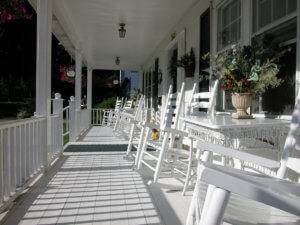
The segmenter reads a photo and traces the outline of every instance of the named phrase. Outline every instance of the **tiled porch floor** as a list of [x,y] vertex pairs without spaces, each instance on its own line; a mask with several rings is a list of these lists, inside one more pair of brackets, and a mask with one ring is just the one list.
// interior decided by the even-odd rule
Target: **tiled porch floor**
[[[45,225],[55,224],[64,225],[70,224],[129,225],[158,225],[162,224],[171,225],[184,224],[185,216],[187,212],[190,197],[182,197],[179,191],[170,191],[170,186],[164,190],[158,185],[146,186],[147,178],[147,174],[142,176],[137,172],[132,170],[130,161],[124,159],[124,152],[82,152],[80,153],[65,153],[63,159],[59,161],[55,167],[34,186],[31,190],[18,200],[15,208],[4,224],[9,225],[19,224],[26,225],[42,224]],[[167,180],[166,183],[171,184]],[[174,209],[173,205],[177,205]]]
[[101,126],[93,126],[77,141],[80,142],[82,144],[101,144],[99,145],[108,144],[128,144],[128,141],[121,137],[116,137],[113,132],[113,128],[109,127]]

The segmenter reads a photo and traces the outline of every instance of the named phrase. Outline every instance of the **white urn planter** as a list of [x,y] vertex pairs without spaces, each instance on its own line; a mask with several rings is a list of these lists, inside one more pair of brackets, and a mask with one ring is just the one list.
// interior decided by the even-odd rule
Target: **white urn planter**
[[236,111],[235,113],[232,113],[232,118],[237,119],[249,119],[253,118],[253,116],[248,114],[247,111],[247,110],[252,104],[252,99],[253,95],[250,93],[236,93],[232,94],[232,104]]

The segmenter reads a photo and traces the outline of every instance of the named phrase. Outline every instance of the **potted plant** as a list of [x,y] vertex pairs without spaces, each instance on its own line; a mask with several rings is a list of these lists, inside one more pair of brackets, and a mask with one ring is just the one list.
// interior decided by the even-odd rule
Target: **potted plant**
[[232,114],[232,117],[238,119],[253,118],[246,111],[252,104],[253,96],[258,93],[263,93],[269,88],[274,88],[278,86],[282,83],[282,80],[277,77],[279,70],[276,61],[279,57],[269,58],[264,56],[262,53],[266,51],[254,46],[244,46],[242,47],[232,46],[232,48],[217,55],[213,60],[213,70],[219,79],[222,89],[230,93],[232,98],[232,103],[237,112]]
[[184,68],[186,77],[193,77],[194,75],[196,64],[195,55],[192,47],[190,51],[190,52],[185,54],[178,60],[177,65],[179,67],[180,67]]

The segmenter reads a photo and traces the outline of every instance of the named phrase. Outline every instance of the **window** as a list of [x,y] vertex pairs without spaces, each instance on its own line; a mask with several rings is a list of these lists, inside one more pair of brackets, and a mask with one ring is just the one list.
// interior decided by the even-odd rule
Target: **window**
[[218,10],[218,49],[219,51],[230,45],[239,41],[241,36],[241,0],[231,0],[233,1],[228,1],[229,3],[220,6]]
[[297,0],[253,0],[253,33],[255,33],[261,29],[262,28],[270,24],[295,12],[296,12],[297,6]]
[[159,59],[157,58],[156,57],[155,62],[154,69],[152,78],[153,88],[152,93],[153,107],[156,112],[158,109],[158,82],[159,66]]
[[285,53],[279,59],[278,64],[279,68],[279,72],[278,77],[282,79],[283,83],[279,87],[272,89],[267,90],[261,97],[260,101],[257,100],[257,105],[253,107],[253,112],[257,113],[264,113],[267,115],[288,115],[292,113],[294,107],[295,99],[295,87],[296,59],[296,48],[297,26],[297,22],[296,18],[294,18],[273,28],[259,35],[252,38],[252,42],[264,43],[270,46],[278,45]]
[[208,61],[207,60],[203,60],[203,56],[208,53],[210,53],[210,9],[208,9],[201,15],[200,20],[200,54],[199,61],[200,59],[199,67],[201,78],[202,78],[199,83],[199,91],[202,92],[209,91],[209,79],[203,79],[203,77],[209,77],[209,68],[210,66]]
[[151,74],[150,72],[146,72],[146,81],[145,90],[145,94],[147,101],[147,107],[151,107]]

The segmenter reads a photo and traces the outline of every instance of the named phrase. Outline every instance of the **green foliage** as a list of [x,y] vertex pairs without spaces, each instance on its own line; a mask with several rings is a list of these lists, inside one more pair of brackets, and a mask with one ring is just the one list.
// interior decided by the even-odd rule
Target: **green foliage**
[[234,46],[230,49],[219,54],[213,59],[214,64],[213,69],[214,73],[220,80],[221,84],[221,88],[231,93],[264,93],[269,88],[274,88],[279,86],[283,81],[277,77],[279,70],[276,62],[278,58],[275,54],[271,54],[271,49],[264,49],[264,46],[260,45],[254,45],[252,46],[248,46],[238,47]]
[[18,19],[31,19],[32,15],[30,15],[27,11],[25,4],[28,1],[22,0],[1,0],[0,3],[0,24],[12,22]]
[[195,55],[193,49],[194,48],[191,48],[190,53],[187,53],[183,55],[177,63],[177,67],[181,67],[185,69],[186,75],[187,76],[193,76],[195,71],[196,64]]
[[112,97],[105,99],[100,103],[96,104],[94,108],[99,109],[111,109],[115,107],[115,105],[117,98],[115,95],[114,97]]

